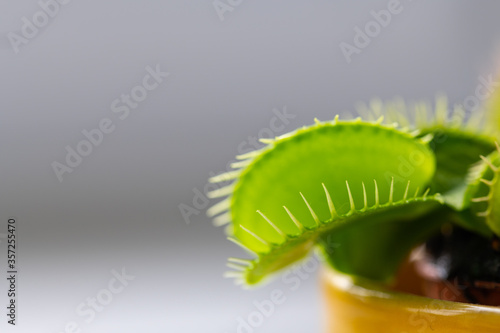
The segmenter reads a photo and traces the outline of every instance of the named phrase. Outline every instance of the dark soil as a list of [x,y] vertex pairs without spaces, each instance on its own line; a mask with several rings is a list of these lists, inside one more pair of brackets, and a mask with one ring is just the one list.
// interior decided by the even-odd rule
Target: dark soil
[[488,239],[460,228],[455,227],[451,227],[431,239],[426,244],[427,260],[436,267],[436,271],[440,278],[454,283],[462,292],[465,299],[470,303],[489,305],[496,305],[500,306],[500,240],[496,238],[492,239]]

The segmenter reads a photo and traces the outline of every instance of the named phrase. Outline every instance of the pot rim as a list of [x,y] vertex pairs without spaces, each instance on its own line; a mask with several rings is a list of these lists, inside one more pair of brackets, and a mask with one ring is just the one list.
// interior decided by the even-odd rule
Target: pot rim
[[[427,312],[444,316],[453,316],[466,313],[473,314],[488,314],[500,316],[500,307],[455,302],[435,299],[392,290],[378,282],[370,280],[365,278],[348,275],[337,271],[328,265],[323,271],[323,278],[338,290],[362,301],[369,299],[372,302],[376,302],[392,303],[398,306],[403,306],[410,311]],[[428,306],[432,303],[432,308]]]

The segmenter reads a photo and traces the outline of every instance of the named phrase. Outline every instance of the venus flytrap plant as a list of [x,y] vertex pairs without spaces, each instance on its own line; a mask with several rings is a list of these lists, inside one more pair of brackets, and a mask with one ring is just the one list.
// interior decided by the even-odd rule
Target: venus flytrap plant
[[[391,281],[399,265],[413,247],[425,240],[447,223],[455,224],[487,238],[500,235],[500,148],[495,144],[496,130],[485,131],[485,121],[475,115],[464,122],[465,112],[458,106],[449,113],[446,99],[440,98],[432,113],[427,105],[420,104],[415,107],[414,120],[405,114],[408,107],[401,103],[383,104],[376,101],[360,110],[364,119],[340,120],[338,116],[330,123],[315,120],[315,124],[264,142],[268,145],[260,150],[239,156],[234,171],[211,178],[212,183],[234,180],[233,184],[210,193],[211,198],[227,197],[208,210],[216,225],[227,225],[228,238],[253,255],[253,259],[229,258],[228,266],[234,270],[225,275],[244,285],[253,285],[308,255],[315,248],[319,248],[329,263],[336,269],[347,274],[383,281]],[[340,245],[335,252],[327,251],[330,242]]]

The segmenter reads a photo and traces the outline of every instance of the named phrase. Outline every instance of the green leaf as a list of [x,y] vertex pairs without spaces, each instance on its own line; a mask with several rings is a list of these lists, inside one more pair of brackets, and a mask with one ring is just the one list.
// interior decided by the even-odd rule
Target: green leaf
[[[373,279],[385,280],[391,277],[400,262],[416,242],[424,239],[423,235],[429,236],[430,230],[434,231],[447,220],[437,221],[430,219],[424,219],[416,227],[415,220],[442,207],[442,202],[439,196],[422,196],[414,198],[400,198],[394,202],[390,202],[374,207],[365,207],[320,223],[317,227],[305,229],[298,235],[285,235],[281,244],[270,244],[269,249],[263,253],[256,253],[257,258],[253,260],[230,259],[229,267],[234,268],[234,272],[229,273],[229,277],[235,277],[249,286],[257,283],[294,262],[305,257],[317,242],[321,242],[323,251],[330,262],[336,269],[345,273],[358,275]],[[291,219],[300,224],[292,215]]]
[[[222,214],[218,221],[223,221],[230,217],[234,241],[255,254],[257,259],[249,263],[250,269],[245,269],[244,278],[247,283],[252,284],[304,257],[314,245],[319,236],[348,224],[361,224],[365,217],[380,213],[380,220],[384,219],[383,211],[387,212],[388,222],[392,214],[400,220],[413,219],[439,206],[439,199],[421,196],[421,189],[428,185],[435,172],[435,158],[426,140],[388,126],[360,121],[336,121],[328,123],[317,122],[315,126],[305,127],[274,140],[263,150],[243,156],[244,160],[234,167],[242,167],[242,170],[217,177],[213,181],[222,181],[236,177],[236,182],[230,187],[216,191],[215,196],[229,193],[229,198],[210,210],[211,215]],[[414,204],[406,201],[415,193]],[[230,216],[224,213],[225,209],[230,209]],[[408,210],[394,207],[407,206]],[[327,197],[323,188],[329,189]]]
[[498,237],[500,235],[500,148],[487,157],[482,157],[483,161],[471,169],[468,185],[464,193],[464,201],[467,207],[470,207],[470,214],[473,218],[470,219],[472,226],[475,230],[487,236],[491,235],[492,230]]
[[453,191],[460,191],[464,184],[467,176],[471,167],[478,162],[481,155],[487,155],[495,150],[494,138],[490,137],[484,136],[458,128],[449,128],[442,126],[435,126],[421,130],[423,136],[432,134],[433,138],[429,144],[436,156],[436,172],[432,180],[432,191],[445,195],[450,192],[448,197],[451,201]]
[[326,258],[336,270],[352,275],[361,276],[373,280],[386,281],[391,280],[402,262],[414,247],[423,242],[438,231],[443,224],[451,222],[453,213],[448,207],[442,205],[441,196],[434,196],[427,199],[419,198],[395,205],[384,210],[375,210],[370,214],[363,217],[358,223],[352,223],[345,228],[326,234],[321,237],[322,248]]
[[[282,206],[287,206],[298,220],[307,228],[313,228],[318,222],[312,217],[309,208],[303,205],[303,199],[297,194],[302,193],[314,209],[319,220],[326,221],[331,217],[329,207],[318,203],[324,202],[324,193],[319,185],[323,183],[330,191],[333,204],[339,214],[345,214],[354,207],[364,207],[363,182],[368,192],[375,193],[375,179],[379,186],[379,197],[388,203],[391,182],[394,177],[397,184],[395,196],[401,197],[409,180],[411,180],[410,193],[414,193],[418,187],[423,188],[435,172],[435,157],[425,143],[416,139],[409,134],[376,124],[357,122],[337,122],[335,123],[320,123],[315,126],[301,129],[289,136],[272,143],[268,149],[249,161],[235,186],[231,199],[231,212],[235,236],[246,246],[258,252],[265,249],[260,242],[243,230],[240,225],[259,235],[264,235],[270,243],[279,243],[282,237],[268,224],[257,218],[255,213],[258,209],[287,234],[299,234],[299,229],[290,220]],[[346,187],[346,180],[352,185],[352,202]],[[409,170],[404,168],[407,162],[415,168]]]

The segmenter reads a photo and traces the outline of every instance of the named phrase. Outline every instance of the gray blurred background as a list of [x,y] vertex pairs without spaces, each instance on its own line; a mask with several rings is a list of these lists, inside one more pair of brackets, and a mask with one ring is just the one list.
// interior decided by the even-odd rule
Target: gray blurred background
[[[314,116],[325,121],[344,111],[352,111],[356,101],[368,101],[376,95],[386,100],[398,95],[410,100],[432,100],[438,91],[448,94],[450,101],[459,103],[475,93],[479,78],[494,74],[500,39],[499,1],[401,1],[389,24],[376,32],[367,46],[353,53],[349,64],[339,47],[343,42],[354,46],[355,29],[375,20],[370,11],[387,10],[390,1],[273,1],[73,1],[46,9],[51,15],[40,13],[42,6],[38,1],[0,1],[0,232],[5,234],[7,219],[13,215],[18,221],[19,308],[16,328],[6,324],[5,310],[0,311],[0,332],[169,332],[321,332],[323,315],[315,266],[305,278],[294,273],[256,290],[245,291],[223,278],[226,256],[241,256],[243,251],[225,240],[224,231],[213,227],[205,215],[206,203],[194,194],[204,190],[209,175],[223,171],[236,153],[249,149],[250,137],[266,136],[277,111],[293,115],[275,127],[273,134],[281,134],[313,121]],[[67,149],[85,148],[83,131],[96,129],[107,118],[113,128],[74,169],[66,164]],[[281,291],[285,299],[269,316],[255,315],[257,302],[268,300],[273,289]],[[122,271],[135,278],[120,292],[106,299],[113,270]],[[142,101],[143,81],[149,68],[169,73]],[[96,295],[107,302],[92,318],[77,313]],[[123,95],[133,92],[141,99],[125,118]],[[6,241],[0,242],[0,278],[6,272]],[[0,284],[0,304],[7,304],[7,283],[2,277]],[[64,165],[72,170],[57,177],[53,165]],[[180,212],[190,207],[187,219]],[[243,319],[249,327],[238,329]]]

